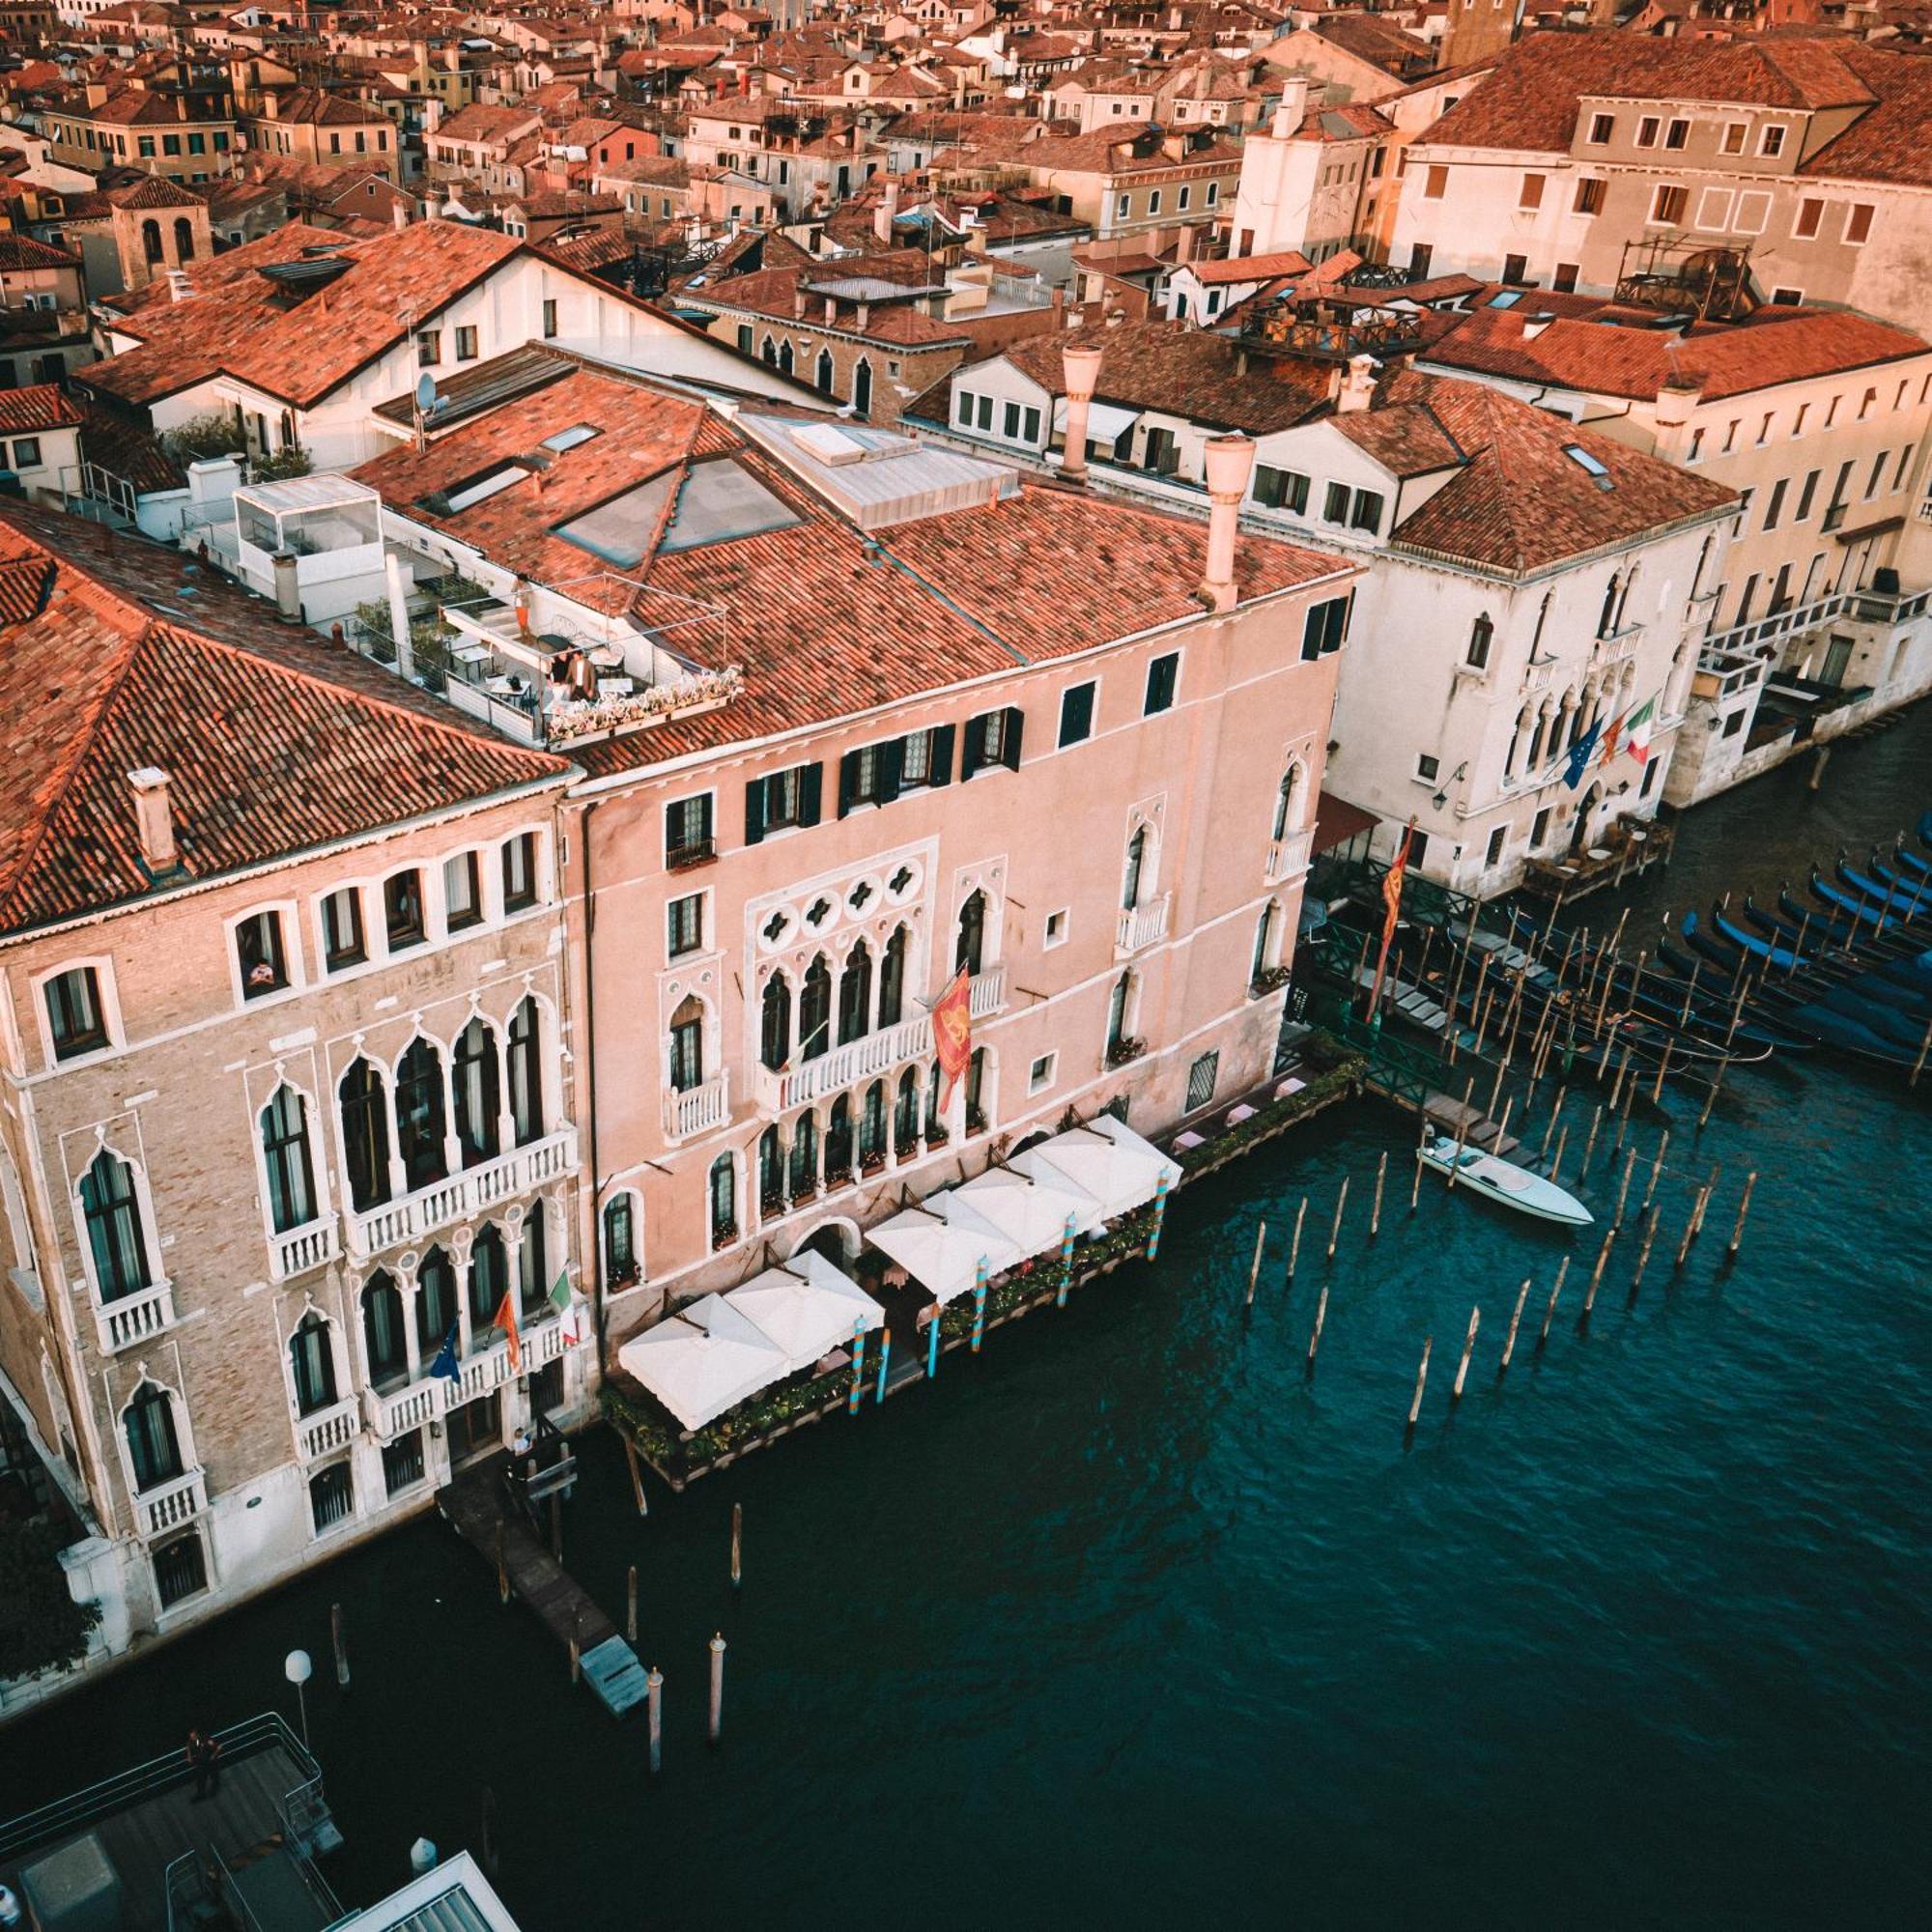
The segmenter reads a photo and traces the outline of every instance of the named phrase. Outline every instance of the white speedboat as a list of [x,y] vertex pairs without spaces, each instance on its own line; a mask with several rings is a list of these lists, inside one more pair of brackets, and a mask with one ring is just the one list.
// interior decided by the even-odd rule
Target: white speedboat
[[1518,1212],[1568,1226],[1589,1226],[1594,1219],[1589,1210],[1574,1195],[1524,1167],[1465,1145],[1459,1153],[1455,1140],[1438,1132],[1423,1145],[1418,1155],[1423,1164],[1445,1176],[1455,1174],[1457,1183]]

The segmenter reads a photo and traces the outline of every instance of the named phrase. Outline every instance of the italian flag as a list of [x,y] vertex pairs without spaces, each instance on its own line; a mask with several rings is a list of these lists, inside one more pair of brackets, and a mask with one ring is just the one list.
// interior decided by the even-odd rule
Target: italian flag
[[575,1347],[580,1339],[577,1329],[577,1313],[571,1291],[567,1273],[560,1273],[549,1297],[550,1304],[559,1317],[561,1334],[566,1347]]
[[1640,764],[1648,762],[1650,739],[1655,718],[1657,699],[1655,696],[1631,715],[1627,726],[1626,750]]

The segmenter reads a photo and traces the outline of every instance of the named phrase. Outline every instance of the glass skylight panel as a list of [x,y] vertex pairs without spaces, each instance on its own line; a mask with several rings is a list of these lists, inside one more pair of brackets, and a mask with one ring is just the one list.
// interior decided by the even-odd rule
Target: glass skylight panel
[[591,440],[601,433],[593,425],[578,424],[562,430],[543,439],[541,447],[556,452],[566,451]]
[[735,459],[725,458],[696,465],[686,480],[661,548],[671,553],[789,526],[802,519]]

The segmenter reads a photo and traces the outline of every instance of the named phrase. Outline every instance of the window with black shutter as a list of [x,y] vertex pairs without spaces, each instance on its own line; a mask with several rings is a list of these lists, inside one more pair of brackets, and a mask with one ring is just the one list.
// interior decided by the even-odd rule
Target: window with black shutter
[[961,779],[969,779],[981,770],[999,765],[1011,770],[1018,769],[1024,713],[1017,707],[1008,707],[971,718],[965,725],[961,768]]
[[1304,661],[1311,661],[1338,649],[1345,639],[1350,600],[1345,596],[1310,606],[1305,617],[1301,656]]
[[1092,681],[1066,689],[1062,695],[1058,747],[1065,749],[1085,741],[1092,735],[1096,687]]
[[843,754],[840,762],[839,813],[841,817],[863,806],[881,806],[893,802],[900,792],[904,740],[894,739],[867,746]]
[[1175,698],[1178,679],[1179,652],[1163,654],[1151,662],[1148,671],[1144,711],[1149,717],[1172,708]]

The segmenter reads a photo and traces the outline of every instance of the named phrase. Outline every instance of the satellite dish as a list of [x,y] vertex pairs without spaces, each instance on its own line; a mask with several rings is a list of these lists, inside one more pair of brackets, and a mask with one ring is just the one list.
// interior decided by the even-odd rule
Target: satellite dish
[[433,412],[438,401],[437,387],[433,375],[425,370],[419,377],[415,389],[415,405],[418,411],[425,414]]

